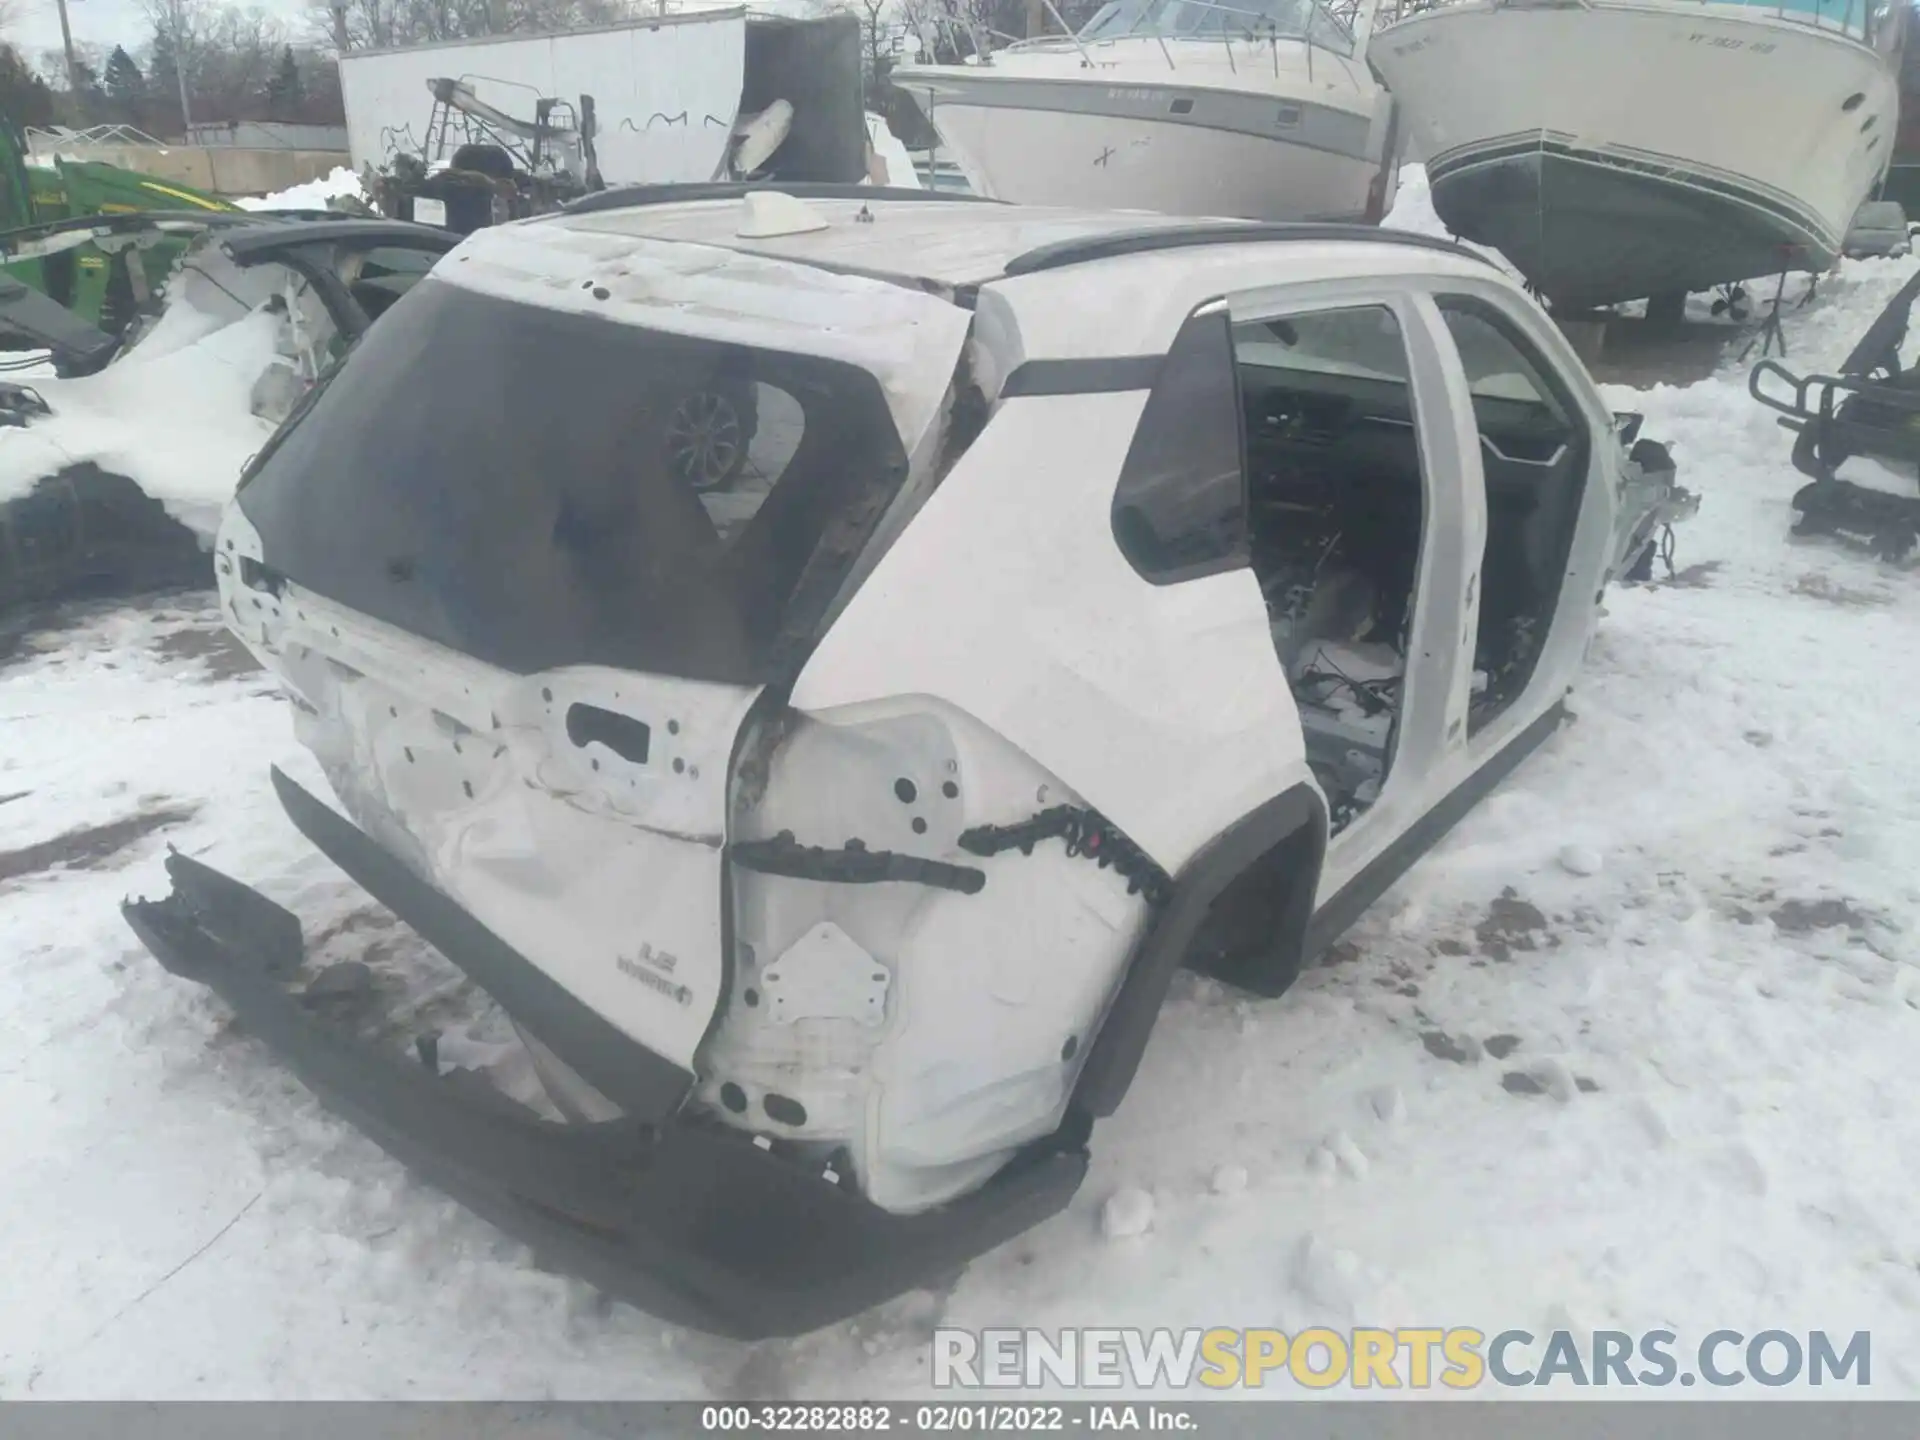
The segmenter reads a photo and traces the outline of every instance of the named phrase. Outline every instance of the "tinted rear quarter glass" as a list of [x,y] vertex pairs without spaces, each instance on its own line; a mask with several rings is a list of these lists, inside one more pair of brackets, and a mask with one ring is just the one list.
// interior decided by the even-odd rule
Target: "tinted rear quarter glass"
[[1243,420],[1229,315],[1224,309],[1192,315],[1175,337],[1143,410],[1117,484],[1112,509],[1112,527],[1120,549],[1140,576],[1156,584],[1176,583],[1239,568],[1248,560]]

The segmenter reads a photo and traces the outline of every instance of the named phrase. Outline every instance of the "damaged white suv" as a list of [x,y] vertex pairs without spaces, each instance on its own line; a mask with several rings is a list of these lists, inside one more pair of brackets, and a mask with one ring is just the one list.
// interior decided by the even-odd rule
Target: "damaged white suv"
[[347,873],[461,967],[514,1018],[562,1123],[327,1026],[287,986],[304,962],[299,921],[251,889],[176,855],[169,899],[128,905],[129,921],[167,968],[210,986],[319,1093],[392,1151],[561,1266],[661,1316],[739,1338],[802,1332],[943,1276],[1064,1206],[1085,1174],[1090,1125],[1120,1105],[1176,967],[1273,996],[1560,721],[1609,581],[1649,559],[1664,524],[1691,509],[1662,450],[1608,411],[1567,343],[1517,286],[1466,250],[1394,231],[1056,211],[869,189],[781,195],[613,193],[466,239],[359,341],[249,468],[217,542],[220,593],[234,632],[284,681],[340,809],[273,775],[293,822]]

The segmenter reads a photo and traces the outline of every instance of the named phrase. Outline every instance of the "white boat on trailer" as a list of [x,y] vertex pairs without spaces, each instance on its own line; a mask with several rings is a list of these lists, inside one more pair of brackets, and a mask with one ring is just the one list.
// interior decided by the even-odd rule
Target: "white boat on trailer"
[[1112,0],[1077,33],[1020,41],[990,52],[978,41],[971,63],[900,65],[890,78],[915,98],[977,194],[1017,203],[1102,207],[1269,221],[1378,221],[1392,202],[1398,165],[1394,103],[1366,62],[1366,41],[1376,0],[1352,8],[1345,19],[1313,0]]
[[1454,234],[1499,249],[1553,307],[1567,311],[1640,299],[1676,319],[1686,294],[1789,271],[1821,272],[1835,262],[1857,209],[1874,195],[1887,171],[1898,126],[1898,74],[1907,21],[1905,0],[1796,0],[1766,4],[1703,0],[1443,0],[1382,15],[1371,58],[1404,109],[1409,135],[1426,162],[1435,209]]

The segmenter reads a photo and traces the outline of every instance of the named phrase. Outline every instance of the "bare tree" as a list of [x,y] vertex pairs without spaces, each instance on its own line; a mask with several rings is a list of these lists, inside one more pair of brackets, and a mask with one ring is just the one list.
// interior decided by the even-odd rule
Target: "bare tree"
[[[499,33],[557,31],[615,22],[637,12],[629,0],[343,0],[343,28],[350,49],[382,48],[445,41]],[[311,17],[315,43],[336,52],[340,46],[332,11]]]
[[206,119],[221,120],[244,118],[256,107],[288,41],[284,23],[263,10],[221,7],[204,15],[202,25],[203,48],[194,58],[194,91],[207,110]]
[[139,0],[139,8],[155,34],[165,34],[183,66],[187,66],[187,57],[201,48],[210,6],[206,0]]

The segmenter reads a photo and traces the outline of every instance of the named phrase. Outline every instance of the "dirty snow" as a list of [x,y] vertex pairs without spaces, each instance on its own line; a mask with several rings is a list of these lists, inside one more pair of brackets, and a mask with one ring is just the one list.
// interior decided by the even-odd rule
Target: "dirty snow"
[[[281,819],[264,779],[272,761],[312,779],[280,701],[218,645],[203,602],[83,614],[0,667],[0,1107],[0,1238],[11,1263],[0,1315],[0,1397],[642,1397],[907,1395],[924,1390],[930,1324],[1474,1325],[1483,1329],[1872,1330],[1875,1395],[1920,1395],[1920,1119],[1904,1088],[1920,1038],[1920,731],[1903,662],[1920,634],[1920,578],[1835,549],[1790,544],[1788,439],[1749,397],[1737,363],[1691,387],[1608,393],[1670,445],[1704,509],[1679,532],[1678,577],[1614,594],[1569,725],[1407,877],[1285,998],[1268,1004],[1183,976],[1121,1113],[1095,1130],[1091,1178],[1069,1212],[974,1265],[947,1296],[914,1296],[803,1342],[744,1348],[679,1332],[532,1267],[524,1251],[401,1171],[313,1102],[193,989],[160,973],[115,910],[126,893],[163,893],[163,847],[174,843],[300,907],[323,954],[413,978],[419,1017],[471,1013],[413,942],[384,928]],[[1849,263],[1787,327],[1796,364],[1832,364],[1918,261]]]
[[236,201],[242,208],[255,211],[294,210],[313,210],[329,208],[328,201],[338,198],[365,199],[364,189],[357,173],[348,166],[336,168],[325,177],[262,197],[244,197]]

